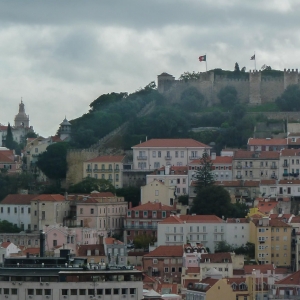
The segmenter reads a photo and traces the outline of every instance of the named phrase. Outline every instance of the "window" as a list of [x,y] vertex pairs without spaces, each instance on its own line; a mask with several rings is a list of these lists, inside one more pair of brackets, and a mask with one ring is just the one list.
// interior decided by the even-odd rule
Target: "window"
[[25,208],[21,207],[21,213],[24,213],[24,209]]
[[180,188],[178,187],[176,190],[178,195],[180,192]]
[[148,217],[148,211],[143,211],[143,215],[144,217]]
[[70,291],[70,295],[77,295],[77,289],[71,289]]
[[158,151],[158,156],[160,159],[161,155],[161,151]]
[[101,177],[103,179],[105,179],[105,174],[102,174]]
[[119,174],[116,174],[116,182],[120,181],[119,180]]
[[168,273],[169,272],[169,268],[167,267],[164,268],[164,273]]
[[80,208],[80,214],[83,214],[83,208]]
[[185,157],[184,156],[184,151],[180,151],[181,158]]
[[94,214],[94,209],[92,207],[90,210],[91,215],[92,214]]
[[136,294],[136,288],[130,288],[130,294],[132,295]]
[[57,245],[57,240],[53,240],[53,247],[56,247]]
[[175,157],[178,158],[178,151],[175,151]]
[[112,164],[109,164],[109,170],[112,170]]
[[1,207],[1,213],[3,213],[3,207]]
[[14,207],[14,212],[16,215],[17,211],[17,207]]
[[[42,220],[43,220],[47,219],[45,217],[45,211],[42,211]],[[57,212],[58,214],[58,211]]]
[[62,295],[68,295],[68,289],[62,289]]
[[46,295],[51,295],[51,289],[46,289],[44,290],[45,294]]
[[166,211],[162,211],[162,218],[166,218]]
[[159,190],[155,190],[155,196],[159,196]]
[[176,272],[176,268],[174,267],[172,267],[171,270],[172,273]]
[[155,158],[156,158],[156,151],[152,151],[152,157]]
[[105,295],[111,295],[111,289],[105,289]]
[[152,218],[157,218],[157,213],[158,212],[154,211],[152,213]]
[[158,260],[157,259],[153,259],[153,264],[157,264],[158,262]]
[[27,295],[34,295],[34,289],[28,289],[27,291]]
[[10,207],[7,208],[7,212],[9,215],[10,211]]

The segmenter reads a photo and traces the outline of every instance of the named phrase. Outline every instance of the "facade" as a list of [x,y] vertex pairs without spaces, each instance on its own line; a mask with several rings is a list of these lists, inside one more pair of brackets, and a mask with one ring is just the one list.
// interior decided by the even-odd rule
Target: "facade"
[[277,151],[277,152],[283,149],[287,149],[288,147],[287,139],[284,138],[280,139],[274,139],[268,138],[264,139],[254,138],[249,138],[248,141],[247,146],[247,150],[250,151]]
[[285,149],[280,152],[279,176],[278,179],[282,180],[283,179],[291,180],[300,178],[299,177],[300,163],[300,150],[298,149]]
[[250,235],[250,226],[248,220],[245,218],[228,218],[226,221],[225,241],[230,245],[233,245],[235,248],[239,245],[247,245],[245,244],[249,241]]
[[233,159],[233,177],[237,179],[250,180],[273,179],[279,178],[279,152],[273,151],[246,151],[240,150],[235,152]]
[[142,272],[135,270],[124,270],[99,268],[99,264],[90,264],[87,268],[87,259],[78,257],[75,257],[70,261],[67,255],[53,258],[49,257],[31,258],[9,258],[5,260],[4,266],[0,268],[0,298],[4,299],[8,298],[14,300],[20,299],[21,300],[29,299],[36,300],[46,299],[55,300],[61,300],[65,299],[76,300],[99,299],[108,300],[113,299],[117,300],[121,299],[128,300],[139,300],[143,298],[143,293]]
[[177,210],[172,206],[163,205],[163,204],[159,202],[153,203],[154,202],[149,202],[133,208],[129,206],[126,219],[124,223],[124,243],[133,243],[133,241],[136,236],[144,234],[154,236],[152,237],[157,238],[157,227],[159,222],[169,217],[173,213]]
[[0,219],[8,221],[16,225],[23,230],[29,231],[32,229],[31,224],[31,201],[39,195],[31,194],[27,195],[19,194],[10,194],[3,199],[0,204]]
[[77,249],[77,256],[81,257],[86,259],[88,263],[94,264],[95,263],[102,265],[104,265],[108,263],[109,261],[105,253],[103,244],[91,244],[89,245],[79,245]]
[[273,219],[269,219],[269,217],[262,217],[264,218],[256,219],[250,221],[250,242],[255,243],[255,259],[261,264],[267,264],[271,263],[277,266],[284,266],[286,267],[291,265],[291,242],[292,226],[280,220]]
[[186,243],[199,243],[203,244],[207,248],[209,248],[210,252],[214,252],[216,244],[221,241],[225,241],[225,235],[226,225],[225,221],[213,215],[179,215],[175,216],[172,216],[158,223],[158,237],[157,242],[158,246],[163,245],[182,245]]
[[155,170],[152,174],[148,175],[147,174],[146,184],[149,184],[156,180],[161,182],[168,186],[176,187],[175,188],[176,196],[185,195],[189,194],[188,193],[188,187],[189,183],[188,176],[188,167],[184,166],[180,167],[181,166],[168,166],[170,165],[159,168],[161,169]]
[[98,179],[105,179],[110,181],[115,188],[123,188],[123,163],[126,156],[98,156],[98,157],[88,160],[83,163],[83,178],[92,177]]
[[124,219],[127,213],[127,202],[124,201],[124,197],[118,197],[110,192],[92,192],[91,194],[85,195],[69,195],[68,198],[71,201],[70,206],[70,214],[65,219],[65,223],[69,226],[77,226],[91,228],[96,228],[100,232],[103,237],[120,231],[123,227]]
[[175,203],[175,198],[177,197],[176,192],[176,186],[173,185],[169,186],[169,182],[164,183],[158,180],[153,180],[153,181],[141,187],[141,203],[144,204],[150,202],[163,203],[161,204],[166,205],[173,206]]
[[14,154],[14,150],[10,150],[6,148],[2,147],[0,147],[0,169],[7,173],[8,174],[20,173],[21,171],[21,165],[22,165],[20,156]]
[[127,256],[127,250],[126,245],[122,242],[114,238],[108,237],[110,238],[104,238],[104,245],[105,253],[107,257],[109,263],[113,265],[126,266],[127,266],[128,261]]
[[35,231],[38,230],[42,230],[46,226],[58,224],[63,224],[64,218],[68,215],[69,211],[69,201],[65,201],[65,197],[59,194],[42,194],[37,196],[31,200],[31,225],[30,229]]
[[210,147],[202,143],[192,139],[151,139],[151,140],[141,143],[132,147],[133,151],[133,169],[154,170],[168,165],[173,166],[187,166],[192,160],[197,159],[201,157],[204,151],[210,151]]
[[183,245],[169,245],[167,246],[159,246],[154,250],[143,256],[143,267],[144,271],[150,276],[156,277],[160,277],[162,282],[176,283],[180,283],[181,279],[183,254]]
[[4,258],[10,257],[10,256],[14,254],[18,254],[21,250],[17,247],[18,246],[10,242],[2,242],[0,247],[5,249]]
[[265,180],[261,180],[260,183],[260,193],[261,197],[276,197],[278,193],[277,188],[277,180],[275,179],[269,179]]

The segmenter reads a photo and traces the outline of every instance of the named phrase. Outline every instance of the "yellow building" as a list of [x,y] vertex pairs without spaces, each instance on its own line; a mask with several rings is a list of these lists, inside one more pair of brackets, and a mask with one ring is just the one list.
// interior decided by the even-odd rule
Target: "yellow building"
[[292,226],[280,220],[273,219],[269,219],[269,217],[263,217],[259,219],[255,219],[250,222],[250,242],[255,244],[255,257],[257,261],[261,264],[267,264],[271,263],[277,266],[289,266],[291,262],[291,240]]
[[156,179],[146,185],[141,187],[141,204],[145,204],[146,203],[151,202],[162,203],[160,204],[166,205],[173,206],[175,202],[175,186],[169,186],[164,183]]
[[123,170],[123,163],[125,156],[99,156],[90,160],[83,162],[83,178],[90,177],[98,179],[105,179],[110,181],[115,188],[122,188],[123,184],[122,172]]

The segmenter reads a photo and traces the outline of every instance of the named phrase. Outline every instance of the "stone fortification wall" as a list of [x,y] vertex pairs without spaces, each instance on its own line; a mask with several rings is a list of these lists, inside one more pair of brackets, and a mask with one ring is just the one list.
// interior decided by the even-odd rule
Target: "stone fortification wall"
[[158,91],[164,94],[170,103],[180,102],[181,95],[183,91],[190,87],[196,87],[204,96],[208,106],[219,102],[217,95],[221,89],[227,86],[232,86],[236,88],[240,101],[244,103],[248,103],[254,105],[269,102],[274,102],[278,96],[280,96],[287,87],[292,84],[299,84],[299,76],[298,69],[285,69],[284,72],[275,76],[268,75],[260,71],[250,71],[248,77],[247,77],[246,73],[244,77],[231,79],[225,76],[215,75],[213,71],[206,72],[200,74],[200,78],[198,79],[183,81],[185,80],[176,80],[174,76],[164,73],[164,75],[158,75]]

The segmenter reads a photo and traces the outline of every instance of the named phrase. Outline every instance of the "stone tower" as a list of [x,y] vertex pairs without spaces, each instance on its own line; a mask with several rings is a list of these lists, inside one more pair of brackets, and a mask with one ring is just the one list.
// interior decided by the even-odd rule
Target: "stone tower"
[[249,74],[249,104],[261,104],[261,71],[253,70],[252,73],[250,69]]
[[285,89],[290,85],[298,84],[298,69],[294,70],[293,68],[292,70],[288,69],[289,70],[284,69],[284,89]]
[[14,122],[14,126],[21,126],[27,128],[29,128],[29,115],[26,115],[25,110],[25,106],[22,100],[21,99],[21,103],[19,105],[19,110],[18,114],[15,117]]
[[66,119],[66,116],[65,118],[61,124],[60,123],[59,134],[61,140],[70,140],[71,136],[71,126],[72,126],[70,122]]

